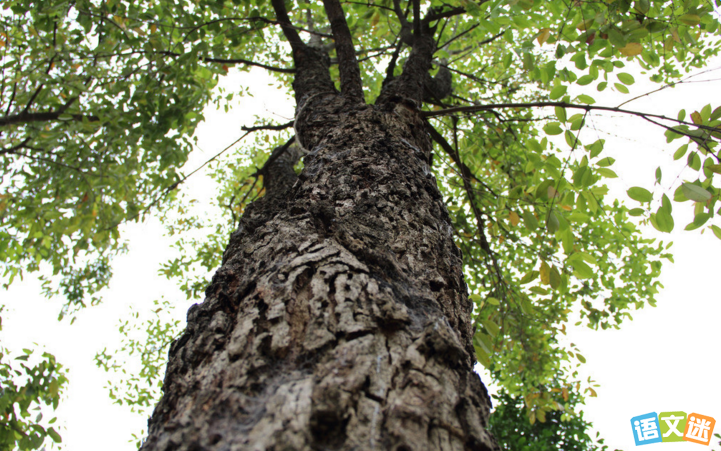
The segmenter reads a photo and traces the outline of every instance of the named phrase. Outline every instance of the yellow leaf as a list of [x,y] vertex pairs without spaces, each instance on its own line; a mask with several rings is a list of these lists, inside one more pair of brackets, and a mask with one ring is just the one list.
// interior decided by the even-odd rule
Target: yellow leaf
[[520,218],[518,214],[512,211],[509,215],[509,219],[513,227],[517,226],[520,221]]
[[371,27],[374,28],[376,27],[379,22],[380,18],[380,14],[379,11],[376,11],[373,15],[371,19]]
[[571,207],[567,205],[561,205],[561,208],[566,211],[572,211],[572,207]]
[[540,274],[541,282],[545,285],[549,285],[550,283],[550,266],[544,261],[541,262],[540,270]]
[[579,30],[584,31],[588,29],[588,27],[592,25],[594,21],[594,19],[589,19],[582,21],[576,28]]
[[694,124],[698,124],[696,125],[702,124],[703,121],[701,116],[699,112],[695,111],[690,115]]
[[543,28],[541,29],[540,29],[537,37],[537,41],[539,45],[543,45],[548,39],[551,31],[550,28]]
[[636,56],[642,53],[644,47],[639,43],[629,43],[624,47],[618,50],[623,56],[631,57]]
[[678,33],[677,29],[673,28],[675,29],[671,29],[671,34],[673,38],[677,43],[681,43],[681,40]]
[[157,31],[157,27],[156,24],[152,24],[150,27],[150,29],[151,33],[155,33]]

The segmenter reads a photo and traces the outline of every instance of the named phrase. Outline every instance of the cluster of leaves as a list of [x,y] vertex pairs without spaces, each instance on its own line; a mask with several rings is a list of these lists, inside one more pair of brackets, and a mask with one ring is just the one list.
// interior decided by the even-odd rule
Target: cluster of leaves
[[154,301],[152,309],[148,316],[136,311],[120,323],[118,331],[124,338],[122,346],[118,349],[108,352],[107,348],[97,353],[95,357],[96,364],[107,372],[111,372],[115,377],[108,381],[109,396],[116,404],[129,406],[133,412],[148,414],[155,405],[161,394],[162,381],[169,347],[172,341],[179,336],[182,331],[181,321],[172,318],[176,305],[166,300]]
[[[57,407],[63,390],[68,382],[61,365],[57,363],[53,354],[43,353],[41,362],[34,365],[28,363],[35,351],[23,348],[23,353],[13,359],[5,348],[0,348],[0,449],[17,449],[21,451],[39,449],[48,438],[57,443],[61,443],[61,437],[51,425],[57,420],[53,418],[48,421],[43,421],[43,406],[51,406],[54,411]],[[11,364],[11,359],[16,362]]]
[[490,417],[489,424],[490,429],[498,441],[502,449],[507,450],[545,451],[550,450],[581,451],[601,451],[609,449],[597,435],[595,440],[587,434],[591,424],[584,419],[582,411],[578,412],[574,411],[578,404],[578,397],[574,395],[572,391],[565,387],[544,392],[543,395],[552,397],[554,401],[564,406],[564,411],[556,410],[549,413],[545,416],[543,422],[525,421],[527,416],[526,409],[527,402],[521,397],[513,397],[507,392],[503,390],[493,396],[496,407]]
[[53,276],[46,279],[47,295],[59,293],[67,297],[68,309],[85,305],[88,296],[107,284],[110,274],[110,257],[123,249],[118,229],[121,222],[136,220],[150,207],[161,201],[180,179],[179,170],[193,146],[189,137],[203,117],[200,107],[209,101],[218,75],[225,72],[222,65],[202,60],[209,55],[224,57],[225,47],[212,46],[189,35],[198,24],[206,21],[202,7],[197,14],[187,14],[198,7],[192,2],[157,3],[108,1],[104,2],[56,0],[40,2],[12,0],[3,2],[4,10],[0,15],[3,25],[0,37],[1,81],[0,156],[3,166],[0,200],[0,259],[8,285],[25,271],[36,271],[45,262]]

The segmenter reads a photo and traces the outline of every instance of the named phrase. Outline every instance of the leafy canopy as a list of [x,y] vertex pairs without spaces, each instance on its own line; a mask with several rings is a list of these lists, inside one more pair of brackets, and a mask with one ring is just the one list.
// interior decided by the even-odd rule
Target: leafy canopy
[[[421,19],[434,29],[437,46],[432,74],[437,82],[452,77],[452,93],[431,90],[423,106],[436,147],[433,169],[454,223],[457,243],[463,251],[476,324],[474,344],[479,362],[490,369],[512,399],[523,399],[529,420],[543,422],[552,412],[573,411],[572,399],[595,394],[590,383],[579,383],[576,367],[586,360],[575,348],[561,344],[568,320],[574,311],[589,328],[618,327],[636,309],[656,303],[662,259],[672,258],[663,244],[640,236],[639,221],[667,233],[674,228],[673,202],[690,204],[695,219],[686,229],[709,229],[720,238],[717,175],[721,170],[718,148],[721,109],[716,105],[671,116],[596,103],[609,90],[629,94],[639,74],[661,85],[672,84],[719,53],[719,1],[607,0],[597,2],[518,0],[471,1],[342,1],[361,68],[366,100],[372,103],[387,76],[399,75],[411,49],[408,34]],[[63,313],[98,299],[92,295],[109,282],[111,257],[124,249],[119,226],[159,209],[171,235],[176,233],[181,254],[161,269],[166,276],[178,279],[189,298],[199,298],[211,271],[218,266],[228,235],[247,204],[264,193],[258,170],[273,148],[291,138],[289,124],[269,124],[264,119],[245,131],[256,138],[225,150],[210,162],[210,175],[219,185],[214,205],[224,212],[220,218],[192,210],[179,186],[192,172],[183,166],[193,146],[193,133],[209,103],[227,108],[244,87],[232,92],[213,91],[218,79],[233,69],[265,68],[288,90],[293,79],[290,52],[270,3],[250,0],[49,1],[3,1],[1,113],[0,255],[7,284],[25,272],[43,269],[48,295],[61,293],[67,298]],[[681,181],[674,193],[653,193],[653,186],[629,189],[630,204],[609,198],[607,185],[617,176],[602,140],[581,142],[588,117],[610,112],[656,123],[670,141],[683,140],[674,157],[694,171],[692,179]],[[285,1],[293,27],[308,41],[336,57],[328,21],[321,3]],[[128,381],[127,392],[113,395],[142,409],[152,404],[158,387],[158,359],[144,357],[149,377]],[[135,350],[142,351],[144,341],[131,338],[121,354],[102,352],[97,361],[111,369]],[[152,343],[165,344],[177,333],[177,327],[152,326],[146,327]]]

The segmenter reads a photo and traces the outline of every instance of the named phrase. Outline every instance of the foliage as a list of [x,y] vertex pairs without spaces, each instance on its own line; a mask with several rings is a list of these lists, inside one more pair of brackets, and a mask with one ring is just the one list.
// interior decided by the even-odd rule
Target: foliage
[[[537,418],[559,415],[559,404],[548,387],[572,386],[574,401],[595,393],[591,385],[574,385],[576,364],[586,362],[577,349],[562,343],[568,321],[573,315],[590,328],[617,328],[636,309],[655,304],[663,258],[671,260],[667,245],[641,236],[638,223],[647,223],[664,233],[674,229],[673,202],[691,202],[695,220],[685,228],[709,230],[721,239],[717,205],[721,192],[714,184],[714,174],[721,173],[718,145],[721,110],[717,105],[667,116],[596,104],[606,90],[629,94],[638,76],[666,86],[719,53],[719,16],[710,2],[657,0],[585,2],[515,0],[419,2],[439,44],[432,74],[452,73],[453,95],[440,99],[431,95],[423,107],[436,148],[433,170],[455,226],[457,242],[463,253],[476,323],[475,348],[479,362],[491,370],[511,401],[538,394],[532,410]],[[220,153],[210,166],[219,191],[213,205],[225,212],[221,217],[194,209],[176,189],[185,179],[181,167],[192,147],[192,134],[209,102],[227,108],[236,92],[212,94],[214,83],[234,65],[265,67],[288,89],[292,80],[291,59],[270,3],[247,0],[154,1],[150,2],[52,0],[43,2],[5,1],[2,99],[6,116],[1,121],[4,167],[0,208],[0,258],[10,279],[47,262],[72,306],[84,304],[85,297],[108,282],[111,256],[123,249],[118,224],[140,218],[157,205],[182,254],[162,267],[162,274],[179,280],[188,297],[197,299],[223,252],[227,237],[247,204],[264,192],[256,171],[274,146],[290,137],[283,126],[258,127],[255,140]],[[608,186],[617,176],[602,140],[587,140],[583,129],[592,116],[606,111],[656,123],[670,141],[684,140],[674,157],[693,171],[693,177],[679,182],[673,194],[648,186],[629,189],[630,205],[608,197]],[[388,73],[398,75],[411,50],[403,38],[405,23],[414,20],[410,1],[344,2],[343,6],[359,57],[367,101],[372,103]],[[162,362],[157,351],[177,333],[175,327],[148,326],[151,346],[131,336],[119,355],[139,354],[147,372],[127,378],[130,391],[112,394],[123,402],[143,407],[154,392]],[[292,22],[304,35],[335,56],[323,7],[319,2],[287,1]],[[97,361],[108,369],[122,366],[114,351],[103,351]],[[58,291],[48,280],[48,294]]]
[[15,364],[7,362],[12,358],[5,348],[0,348],[0,449],[9,450],[13,449],[30,450],[39,449],[48,438],[57,443],[61,443],[61,437],[51,425],[57,420],[53,418],[48,421],[43,421],[43,413],[48,413],[42,406],[52,406],[53,410],[57,408],[61,394],[67,382],[64,370],[51,354],[43,353],[41,361],[34,365],[28,363],[35,351],[23,348],[23,354],[14,358]]
[[597,436],[597,443],[589,436],[587,431],[592,424],[583,419],[583,411],[575,412],[578,403],[577,399],[568,388],[557,388],[544,394],[552,393],[554,401],[564,406],[564,410],[555,410],[550,412],[543,417],[543,421],[527,421],[526,403],[522,397],[513,397],[503,390],[493,396],[495,408],[489,422],[490,429],[504,450],[546,451],[551,450],[578,451],[592,451],[609,449]]

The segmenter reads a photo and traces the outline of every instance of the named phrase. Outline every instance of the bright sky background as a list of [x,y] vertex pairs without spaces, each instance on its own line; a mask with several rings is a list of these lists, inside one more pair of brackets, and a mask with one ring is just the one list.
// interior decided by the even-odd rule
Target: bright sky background
[[[666,286],[658,298],[658,306],[633,313],[634,320],[618,331],[596,331],[571,327],[567,338],[578,346],[588,362],[582,370],[599,383],[598,398],[590,398],[584,410],[611,449],[635,449],[629,418],[649,412],[674,411],[695,412],[717,418],[716,432],[721,431],[721,351],[721,302],[718,259],[721,242],[709,233],[682,232],[693,215],[687,204],[674,204],[677,221],[674,234],[661,236],[649,227],[649,234],[674,243],[675,264],[665,263],[661,282]],[[76,451],[134,451],[131,435],[145,429],[146,419],[110,402],[104,387],[109,376],[94,365],[93,356],[105,347],[117,348],[120,336],[117,330],[120,319],[129,319],[130,307],[146,311],[161,296],[178,303],[177,315],[183,319],[190,304],[173,284],[157,274],[159,266],[174,255],[160,222],[153,220],[123,227],[123,236],[129,240],[129,252],[114,261],[115,275],[101,305],[81,311],[75,324],[56,321],[60,302],[42,299],[39,283],[30,277],[0,295],[9,309],[3,315],[2,345],[17,352],[36,343],[53,354],[69,371],[70,385],[57,412],[65,449]],[[620,175],[610,186],[614,193],[632,207],[637,203],[625,197],[625,191],[634,185],[652,186],[656,166],[662,166],[664,177],[661,189],[670,195],[686,173],[670,157],[682,140],[666,145],[663,131],[635,117],[606,116],[605,120],[596,115],[588,122],[589,144],[597,136],[606,139],[606,154],[618,160],[612,168]],[[241,125],[251,125],[255,114],[283,122],[291,118],[294,105],[264,79],[261,70],[224,79],[224,86],[252,86],[256,97],[247,97],[229,114],[207,110],[205,124],[198,129],[200,151],[191,155],[187,173],[239,137]],[[628,104],[626,108],[675,116],[680,107],[690,113],[710,102],[719,107],[721,82],[685,84]],[[630,95],[589,92],[601,105],[613,106],[659,85],[636,83]],[[212,196],[212,185],[199,174],[190,178],[184,187],[199,198]],[[717,449],[689,443],[648,444],[642,451],[675,451]],[[721,78],[721,70],[708,74],[704,79]],[[721,66],[719,59],[711,67]]]

